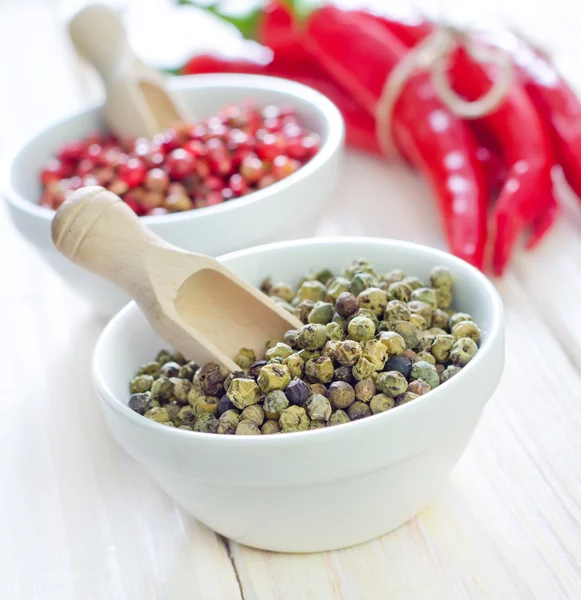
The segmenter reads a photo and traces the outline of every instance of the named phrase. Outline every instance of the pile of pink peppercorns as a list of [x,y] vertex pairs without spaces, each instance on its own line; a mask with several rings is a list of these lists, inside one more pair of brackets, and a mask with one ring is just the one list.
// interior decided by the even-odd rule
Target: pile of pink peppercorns
[[109,134],[97,133],[63,145],[41,170],[42,194],[39,201],[41,206],[56,210],[71,192],[83,186],[100,185],[119,195],[139,216],[162,215],[216,205],[266,187],[294,173],[317,153],[320,141],[318,135],[305,129],[293,109],[270,105],[262,108],[250,103],[240,106],[228,106],[216,116],[193,123],[183,123],[157,135],[152,139],[120,140]]

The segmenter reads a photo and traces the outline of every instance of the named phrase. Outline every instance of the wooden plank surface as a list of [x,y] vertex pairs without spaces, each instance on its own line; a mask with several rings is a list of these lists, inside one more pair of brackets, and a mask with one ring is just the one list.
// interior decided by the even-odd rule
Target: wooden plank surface
[[[106,431],[89,379],[89,356],[103,324],[42,262],[12,228],[3,205],[0,209],[0,332],[0,392],[4,401],[0,429],[0,598],[10,600],[155,600],[159,599],[332,600],[381,599],[412,600],[485,599],[565,600],[581,598],[581,279],[581,209],[568,197],[565,214],[547,241],[536,252],[519,256],[511,273],[498,285],[507,309],[507,362],[504,377],[447,489],[428,509],[402,528],[369,544],[337,552],[298,556],[267,553],[227,543],[176,507],[114,443]],[[25,135],[93,99],[96,88],[78,75],[78,65],[62,35],[58,3],[47,0],[1,0],[0,5],[0,76],[5,110],[0,114],[0,155]],[[425,184],[404,168],[352,154],[347,159],[334,211],[320,224],[319,235],[372,235],[403,238],[443,247],[436,209]],[[563,66],[574,64],[575,21],[581,23],[581,8],[561,1],[571,18],[563,20],[546,11],[542,2],[488,2],[490,14],[507,14],[554,47]],[[457,3],[468,19],[479,15],[465,3]],[[354,198],[358,207],[358,220],[351,220]]]

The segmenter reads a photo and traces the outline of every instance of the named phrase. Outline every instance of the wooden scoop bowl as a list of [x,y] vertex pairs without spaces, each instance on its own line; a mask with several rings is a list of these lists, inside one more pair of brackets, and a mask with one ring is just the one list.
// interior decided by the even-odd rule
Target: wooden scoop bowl
[[76,190],[59,208],[52,222],[52,239],[57,249],[71,261],[113,282],[135,300],[147,317],[154,330],[168,343],[188,357],[200,363],[215,361],[232,370],[239,369],[232,359],[242,347],[251,348],[261,357],[267,339],[281,338],[287,330],[302,327],[301,322],[261,292],[231,272],[214,258],[184,251],[167,243],[147,229],[133,212],[117,195],[97,185]]
[[118,14],[110,7],[99,4],[91,4],[78,11],[69,22],[69,35],[79,54],[95,67],[103,81],[107,95],[104,111],[104,118],[111,130],[120,138],[130,138],[145,137],[150,139],[156,134],[176,124],[187,120],[185,111],[168,90],[166,84],[166,77],[137,58],[130,47],[124,26]]

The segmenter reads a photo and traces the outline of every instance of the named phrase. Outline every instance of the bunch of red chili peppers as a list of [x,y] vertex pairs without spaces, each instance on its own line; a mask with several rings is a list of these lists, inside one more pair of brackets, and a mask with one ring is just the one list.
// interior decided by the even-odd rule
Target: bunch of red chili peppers
[[[439,100],[428,72],[418,70],[406,81],[393,108],[391,137],[400,154],[427,177],[438,200],[450,251],[481,269],[490,258],[495,275],[503,274],[519,237],[526,232],[528,249],[537,245],[554,223],[559,209],[553,193],[552,171],[559,165],[572,188],[581,197],[581,103],[546,58],[513,36],[513,46],[504,48],[515,65],[515,75],[500,105],[492,113],[472,121],[457,117]],[[434,25],[426,19],[408,23],[360,10],[343,10],[329,4],[306,13],[290,0],[272,0],[264,6],[234,20],[243,35],[271,48],[274,57],[267,65],[247,60],[225,60],[213,55],[197,55],[184,66],[181,73],[259,73],[286,78],[309,85],[329,97],[341,111],[346,123],[348,146],[380,154],[375,115],[387,77],[410,50],[434,31]],[[453,90],[468,100],[476,100],[489,90],[496,74],[492,66],[479,63],[460,45],[450,57],[448,75]],[[498,41],[491,38],[482,42],[498,47]],[[210,9],[221,16],[217,6]]]

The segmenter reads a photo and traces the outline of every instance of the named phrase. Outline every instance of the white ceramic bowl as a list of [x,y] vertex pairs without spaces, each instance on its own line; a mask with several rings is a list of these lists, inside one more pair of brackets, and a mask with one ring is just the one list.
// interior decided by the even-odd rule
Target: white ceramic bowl
[[457,376],[425,396],[390,411],[352,423],[324,429],[283,435],[238,437],[182,431],[154,423],[128,409],[128,383],[140,364],[149,361],[164,344],[153,332],[135,304],[128,305],[107,325],[95,349],[92,373],[109,428],[119,444],[147,470],[160,487],[199,520],[222,535],[247,545],[274,551],[306,552],[336,549],[367,541],[398,527],[426,506],[445,481],[468,443],[484,407],[499,382],[504,363],[503,312],[499,295],[486,277],[466,263],[440,251],[413,244],[380,239],[351,238],[277,243],[230,254],[221,258],[229,268],[257,286],[266,275],[296,283],[308,269],[328,267],[337,271],[356,258],[367,258],[382,272],[396,267],[426,279],[433,265],[447,265],[455,275],[454,307],[470,313],[483,330],[483,340],[478,354]]
[[[328,99],[310,88],[282,79],[250,75],[229,75],[198,75],[175,78],[170,83],[188,109],[198,117],[210,116],[227,104],[254,99],[261,105],[273,103],[294,107],[307,127],[321,135],[321,149],[313,159],[296,173],[284,180],[246,197],[215,206],[173,215],[143,218],[144,223],[164,239],[180,247],[214,256],[256,244],[312,235],[318,216],[331,196],[336,181],[343,148],[344,127],[340,113]],[[37,205],[40,189],[36,175],[43,164],[64,141],[81,137],[102,128],[99,115],[101,106],[83,111],[51,126],[24,144],[10,159],[3,187],[11,216],[17,228],[40,252],[47,262],[104,316],[113,316],[129,299],[106,281],[72,264],[57,253],[51,242],[50,227],[53,211]]]

